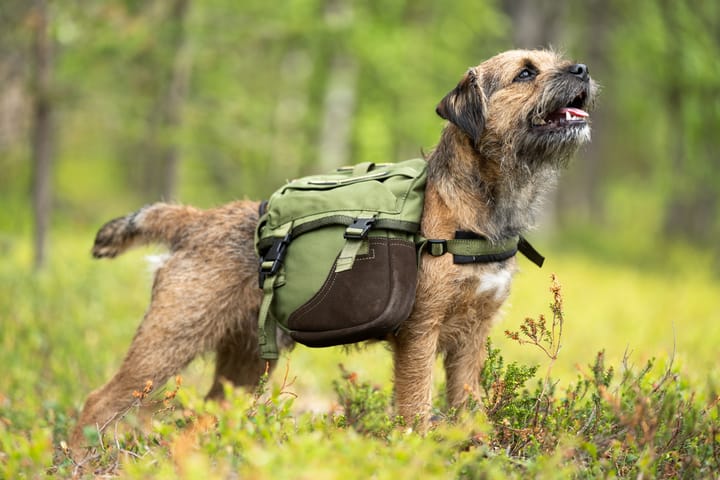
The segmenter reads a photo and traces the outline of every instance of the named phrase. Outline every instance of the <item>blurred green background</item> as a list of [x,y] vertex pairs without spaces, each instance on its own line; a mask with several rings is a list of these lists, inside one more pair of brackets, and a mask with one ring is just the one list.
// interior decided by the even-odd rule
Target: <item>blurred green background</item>
[[[32,232],[33,144],[38,144],[38,111],[49,111],[49,178],[51,231],[96,226],[108,217],[162,198],[208,206],[245,196],[259,199],[286,179],[338,165],[367,161],[396,161],[416,156],[432,148],[444,123],[433,112],[438,100],[454,86],[466,68],[506,48],[550,46],[590,66],[591,75],[603,86],[599,107],[592,117],[594,142],[580,154],[549,204],[545,229],[588,227],[592,237],[599,229],[632,244],[642,235],[656,238],[681,237],[695,244],[713,244],[718,235],[720,96],[720,3],[712,1],[629,0],[593,1],[403,1],[299,0],[282,2],[165,0],[51,1],[4,0],[0,6],[0,162],[0,222],[5,250]],[[48,16],[47,42],[41,41],[43,8]],[[608,249],[634,248],[614,240]],[[38,59],[44,49],[51,58],[46,65]]]
[[[593,116],[593,143],[581,151],[547,203],[541,229],[530,236],[550,260],[542,272],[523,262],[505,323],[493,335],[547,309],[550,270],[566,285],[568,320],[563,361],[554,368],[570,375],[598,349],[607,348],[617,362],[627,347],[642,358],[671,353],[676,342],[679,358],[701,377],[716,363],[720,331],[718,262],[720,157],[720,2],[692,0],[434,1],[268,0],[97,0],[1,0],[0,7],[0,319],[4,333],[2,364],[18,368],[0,382],[0,404],[27,388],[75,406],[116,367],[146,304],[149,284],[140,258],[132,255],[112,265],[93,263],[88,254],[94,232],[104,221],[162,198],[208,207],[241,197],[263,198],[289,178],[361,161],[399,161],[432,150],[444,123],[433,110],[468,67],[506,48],[551,46],[588,65],[603,91]],[[293,360],[303,372],[330,354],[330,363],[344,357],[325,351]],[[354,368],[376,365],[361,359]],[[509,359],[533,355],[516,351]],[[65,393],[44,389],[53,383]]]

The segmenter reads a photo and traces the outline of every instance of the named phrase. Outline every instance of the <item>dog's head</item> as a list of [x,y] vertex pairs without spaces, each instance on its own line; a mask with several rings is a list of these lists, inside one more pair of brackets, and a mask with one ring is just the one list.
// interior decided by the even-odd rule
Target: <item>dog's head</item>
[[541,50],[513,50],[498,55],[469,70],[455,88],[442,99],[437,108],[437,113],[467,135],[475,148],[488,160],[507,161],[508,157],[529,163],[542,162],[564,163],[578,147],[590,139],[589,111],[593,108],[598,85],[590,78],[586,65],[562,59],[556,52]]

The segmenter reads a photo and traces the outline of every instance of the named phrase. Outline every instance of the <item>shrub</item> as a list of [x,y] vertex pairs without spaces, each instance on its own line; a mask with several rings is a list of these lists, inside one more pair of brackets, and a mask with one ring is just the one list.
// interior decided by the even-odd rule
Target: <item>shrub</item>
[[[553,300],[550,306],[552,320],[549,326],[544,317],[526,319],[518,332],[506,331],[506,335],[515,340],[541,349],[550,359],[547,375],[532,390],[525,386],[536,374],[537,368],[504,363],[499,351],[488,341],[488,356],[482,376],[483,397],[474,406],[485,412],[493,428],[487,440],[493,451],[507,455],[509,464],[516,470],[528,469],[528,460],[540,461],[560,452],[563,464],[582,477],[606,476],[615,475],[622,478],[639,478],[645,475],[660,478],[710,478],[720,470],[720,398],[714,388],[710,388],[710,400],[701,402],[672,366],[672,358],[665,370],[656,375],[653,360],[639,369],[630,366],[625,355],[619,380],[614,384],[615,370],[605,365],[604,352],[599,352],[587,371],[579,376],[576,384],[570,386],[556,398],[556,383],[550,379],[550,369],[560,350],[563,324],[561,287],[553,275],[551,289]],[[469,462],[480,468],[483,454]]]
[[[325,414],[295,413],[292,409],[294,397],[287,370],[279,386],[270,385],[266,374],[254,394],[226,387],[226,401],[205,403],[195,390],[182,388],[179,377],[174,389],[154,392],[152,385],[138,385],[135,406],[121,416],[123,424],[134,425],[141,405],[157,407],[145,434],[132,427],[128,434],[112,425],[101,438],[96,431],[97,455],[81,466],[75,465],[59,448],[49,473],[62,476],[119,474],[132,478],[187,478],[270,477],[345,478],[526,478],[530,477],[713,478],[720,469],[720,398],[712,385],[702,398],[683,380],[672,364],[659,372],[652,360],[640,368],[630,366],[627,355],[618,371],[607,364],[601,351],[571,385],[561,389],[550,373],[561,349],[564,324],[562,289],[554,276],[551,283],[550,317],[526,318],[517,331],[507,331],[506,336],[544,352],[550,360],[544,375],[538,378],[539,367],[507,363],[489,340],[479,395],[462,412],[446,412],[440,404],[433,429],[425,438],[410,432],[403,420],[393,416],[391,390],[367,382],[340,366],[340,378],[334,382],[338,406]],[[10,417],[0,417],[0,476],[37,476],[37,466],[49,464],[52,453],[51,436],[61,436],[68,424],[65,418],[50,418],[39,427],[18,435],[8,431]]]

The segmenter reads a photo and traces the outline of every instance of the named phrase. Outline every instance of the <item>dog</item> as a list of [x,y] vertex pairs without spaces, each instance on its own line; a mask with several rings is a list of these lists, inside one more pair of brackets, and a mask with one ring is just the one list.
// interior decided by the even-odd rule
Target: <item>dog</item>
[[[448,122],[435,149],[427,157],[428,174],[421,232],[426,238],[452,238],[456,231],[470,231],[498,243],[532,228],[543,195],[554,186],[558,174],[579,147],[590,140],[589,110],[593,108],[598,88],[585,65],[563,59],[557,52],[544,50],[515,50],[502,53],[468,70],[454,89],[441,100],[435,112]],[[83,428],[89,426],[103,427],[134,402],[133,392],[150,380],[160,386],[202,352],[216,351],[215,377],[207,398],[222,398],[224,381],[243,387],[254,387],[263,373],[276,364],[259,359],[257,318],[263,292],[256,285],[258,261],[254,248],[254,233],[258,218],[258,201],[237,201],[208,211],[176,204],[157,203],[106,223],[98,232],[92,252],[96,258],[112,258],[134,246],[153,243],[166,244],[171,254],[155,274],[151,302],[117,374],[106,384],[89,395],[69,442],[75,456],[84,446]],[[455,264],[451,255],[423,256],[412,314],[388,340],[394,354],[394,394],[396,411],[420,432],[428,430],[433,366],[438,354],[444,359],[448,405],[461,408],[470,395],[477,394],[488,332],[508,294],[517,263],[514,257],[492,263]],[[287,334],[278,333],[279,348],[288,349],[293,345]]]

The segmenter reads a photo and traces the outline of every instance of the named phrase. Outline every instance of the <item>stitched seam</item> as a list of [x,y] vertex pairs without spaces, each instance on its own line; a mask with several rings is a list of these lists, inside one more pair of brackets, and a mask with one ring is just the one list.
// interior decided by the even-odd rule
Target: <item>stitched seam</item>
[[334,284],[337,277],[337,273],[333,272],[330,276],[331,281],[324,284],[319,293],[322,292],[321,296],[316,298],[309,303],[302,307],[297,310],[297,317],[301,317],[305,315],[313,310],[318,307],[321,302],[325,299]]

